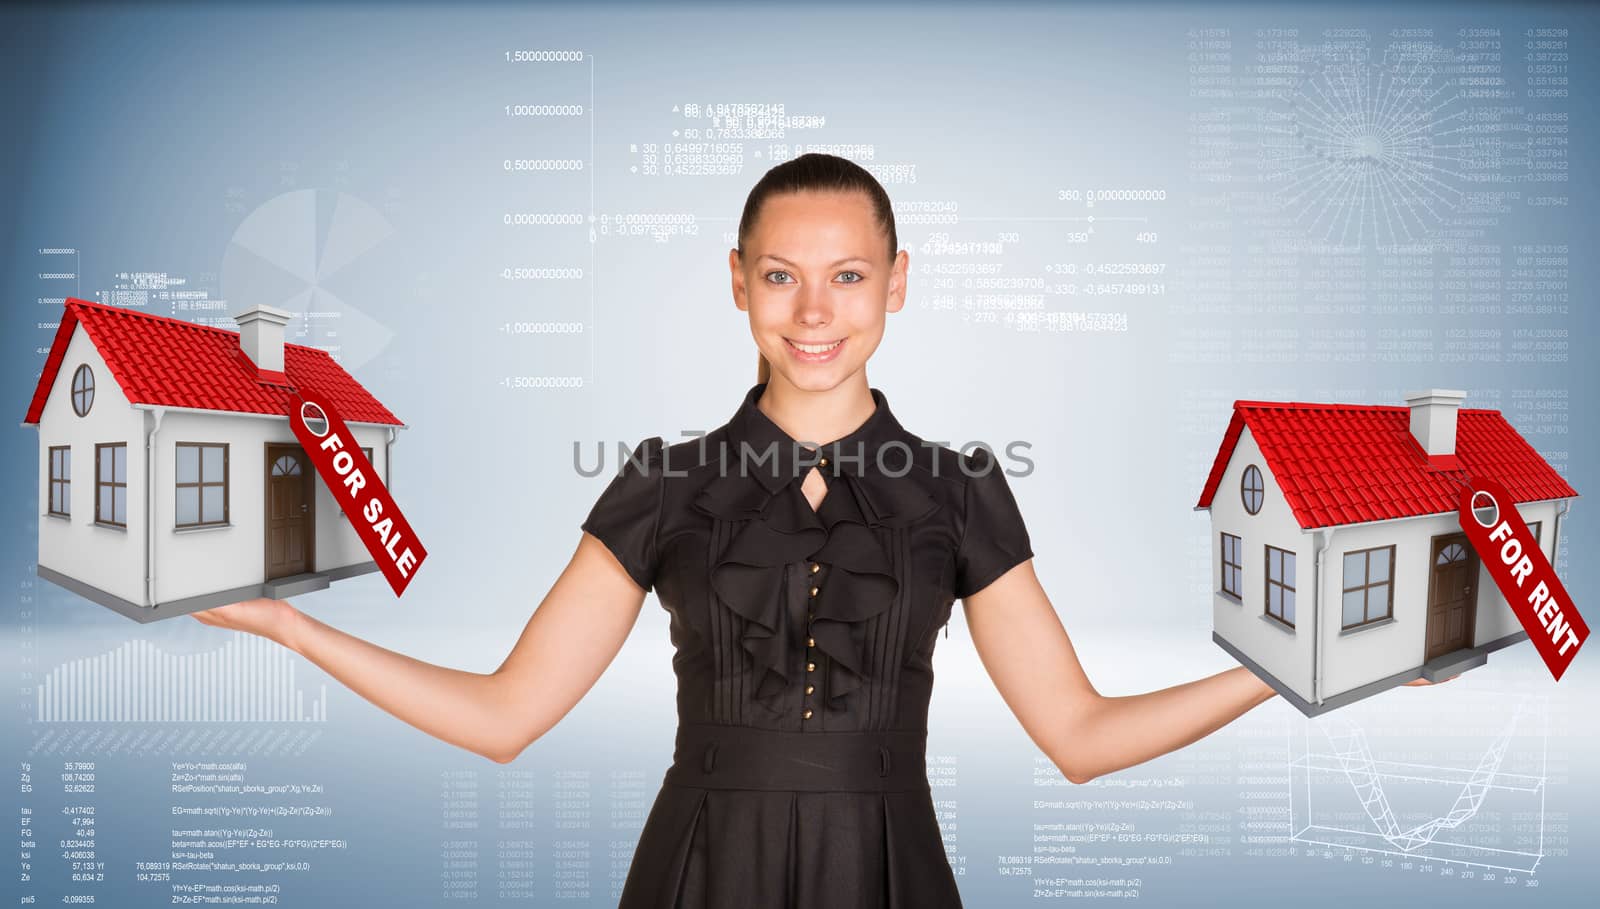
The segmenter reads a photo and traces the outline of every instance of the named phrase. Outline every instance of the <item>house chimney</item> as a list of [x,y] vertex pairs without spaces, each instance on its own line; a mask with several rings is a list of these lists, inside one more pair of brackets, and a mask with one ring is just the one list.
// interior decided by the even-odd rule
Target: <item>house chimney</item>
[[1459,405],[1466,395],[1465,391],[1436,389],[1406,393],[1405,399],[1410,408],[1410,431],[1429,456],[1454,455]]
[[233,316],[240,327],[240,347],[256,366],[260,370],[280,373],[284,372],[284,329],[292,314],[274,307],[257,304]]

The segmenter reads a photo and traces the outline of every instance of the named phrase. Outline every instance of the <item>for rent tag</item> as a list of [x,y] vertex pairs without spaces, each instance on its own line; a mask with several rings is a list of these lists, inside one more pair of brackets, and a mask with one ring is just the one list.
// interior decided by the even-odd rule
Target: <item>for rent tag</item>
[[1512,496],[1497,482],[1479,478],[1462,490],[1457,517],[1466,535],[1555,678],[1559,680],[1586,639],[1589,631],[1550,563],[1539,548],[1535,538],[1515,508]]
[[303,392],[290,402],[290,426],[327,486],[397,595],[401,595],[427,554],[341,417],[325,399],[313,393]]

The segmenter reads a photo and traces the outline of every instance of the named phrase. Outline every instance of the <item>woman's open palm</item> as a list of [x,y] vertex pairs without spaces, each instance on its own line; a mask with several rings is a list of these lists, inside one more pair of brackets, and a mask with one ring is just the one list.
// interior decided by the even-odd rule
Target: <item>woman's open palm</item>
[[285,631],[292,620],[295,611],[293,606],[285,600],[261,597],[196,612],[191,614],[197,620],[205,624],[259,635],[283,643]]

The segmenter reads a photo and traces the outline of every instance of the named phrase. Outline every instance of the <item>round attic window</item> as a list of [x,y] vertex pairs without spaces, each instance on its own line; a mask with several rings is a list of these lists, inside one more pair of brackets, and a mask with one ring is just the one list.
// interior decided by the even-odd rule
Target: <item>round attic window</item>
[[1262,506],[1264,495],[1264,485],[1261,473],[1257,466],[1251,464],[1245,470],[1241,479],[1241,496],[1246,511],[1251,514],[1257,514]]
[[71,396],[73,408],[76,414],[81,417],[86,416],[92,405],[94,394],[94,379],[89,364],[81,364],[75,372],[72,381]]

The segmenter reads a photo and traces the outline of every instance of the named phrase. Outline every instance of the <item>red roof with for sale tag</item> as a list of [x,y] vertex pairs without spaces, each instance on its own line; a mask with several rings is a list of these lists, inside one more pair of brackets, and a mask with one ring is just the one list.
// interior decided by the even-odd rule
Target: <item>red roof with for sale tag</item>
[[75,327],[81,324],[130,403],[286,416],[294,389],[313,391],[333,403],[346,421],[399,425],[403,422],[352,377],[326,350],[285,342],[283,374],[260,372],[240,348],[240,333],[175,318],[68,297],[65,310],[24,421],[26,425],[37,424]]
[[1410,407],[1258,401],[1235,401],[1233,414],[1196,508],[1209,508],[1244,426],[1248,428],[1301,527],[1306,529],[1456,511],[1458,491],[1469,477],[1489,477],[1503,485],[1519,503],[1578,496],[1576,492],[1496,410],[1462,408],[1457,415],[1455,454],[1429,457],[1410,430]]

